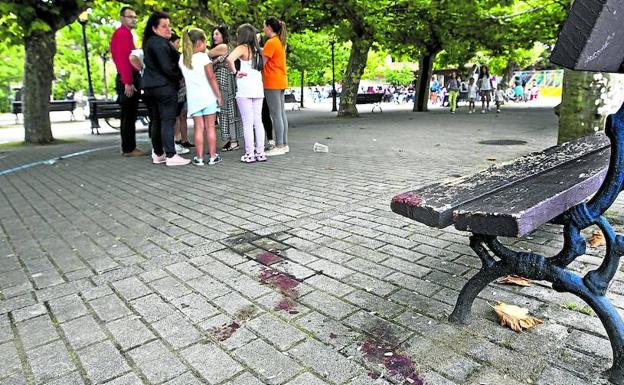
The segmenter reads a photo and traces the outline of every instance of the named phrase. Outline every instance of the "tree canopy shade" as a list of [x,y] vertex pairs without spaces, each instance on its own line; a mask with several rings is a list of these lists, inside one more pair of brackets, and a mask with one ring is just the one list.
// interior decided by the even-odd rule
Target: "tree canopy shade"
[[86,2],[81,0],[52,0],[48,1],[30,0],[3,0],[0,4],[0,35],[3,39],[22,42],[24,46],[24,68],[23,95],[25,141],[29,143],[49,143],[53,141],[48,110],[52,81],[54,77],[54,57],[56,53],[56,44],[55,35],[58,30],[76,20],[81,11],[86,8]]

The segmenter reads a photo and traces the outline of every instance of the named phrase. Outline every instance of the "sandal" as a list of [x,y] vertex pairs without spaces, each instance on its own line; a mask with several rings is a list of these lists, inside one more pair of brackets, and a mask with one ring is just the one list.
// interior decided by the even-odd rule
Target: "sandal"
[[[223,150],[228,151],[238,150],[240,147],[238,143],[239,142],[228,142],[229,144],[229,146]],[[237,144],[232,144],[235,143]]]
[[256,162],[256,158],[252,155],[248,154],[244,154],[241,158],[241,162],[248,163],[252,163]]

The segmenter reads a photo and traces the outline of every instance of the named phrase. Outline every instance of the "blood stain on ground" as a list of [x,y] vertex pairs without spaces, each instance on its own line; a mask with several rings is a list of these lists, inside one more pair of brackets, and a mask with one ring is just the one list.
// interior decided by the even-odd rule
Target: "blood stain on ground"
[[284,273],[268,268],[263,268],[259,277],[261,282],[278,290],[285,297],[275,305],[275,310],[281,311],[285,311],[291,314],[297,314],[299,311],[294,310],[297,304],[295,300],[299,295],[296,289],[300,282]]
[[[367,340],[359,347],[367,360],[376,364],[382,364],[385,368],[389,376],[396,377],[404,380],[413,385],[423,385],[424,381],[419,377],[416,371],[414,362],[408,357],[398,353],[395,350],[373,340]],[[369,377],[375,379],[379,377],[379,374],[374,372],[368,372]]]
[[226,340],[232,336],[241,326],[238,322],[234,321],[233,322],[224,324],[220,326],[208,329],[208,333],[213,336],[216,340],[221,342]]
[[257,261],[261,263],[266,266],[269,266],[279,262],[283,261],[283,258],[273,253],[269,252],[265,252],[257,257]]

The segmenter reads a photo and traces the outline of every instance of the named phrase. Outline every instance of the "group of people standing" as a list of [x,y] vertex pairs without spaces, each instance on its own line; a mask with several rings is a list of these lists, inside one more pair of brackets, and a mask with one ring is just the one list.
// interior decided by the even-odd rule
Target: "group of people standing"
[[[284,23],[273,17],[265,19],[263,31],[267,39],[262,49],[260,45],[261,36],[251,24],[242,24],[237,31],[237,47],[230,47],[227,26],[219,26],[213,30],[210,42],[202,29],[186,28],[182,33],[182,54],[178,52],[168,14],[155,11],[147,21],[142,40],[141,66],[132,65],[131,58],[135,49],[131,30],[136,27],[136,12],[130,7],[122,7],[120,14],[122,25],[114,33],[111,42],[111,52],[118,71],[116,86],[121,108],[121,130],[122,154],[130,157],[146,155],[136,147],[135,134],[136,112],[141,88],[149,108],[152,149],[152,163],[157,164],[164,163],[168,166],[186,165],[192,162],[177,153],[174,140],[176,123],[185,124],[187,116],[193,119],[196,156],[191,160],[196,166],[221,163],[221,156],[217,153],[216,124],[218,118],[222,139],[227,141],[221,149],[227,151],[239,149],[238,141],[243,136],[245,153],[241,158],[242,162],[249,163],[266,161],[268,156],[288,153],[288,123],[284,106],[284,92],[287,87],[286,62],[286,31]],[[275,129],[274,146],[265,152],[265,137],[273,138],[271,127],[266,132],[262,117],[263,101],[270,114],[270,125]],[[204,135],[206,136],[209,159],[204,163]],[[192,147],[185,137],[183,129],[181,144]],[[186,104],[180,98],[182,86],[185,90]]]
[[441,99],[443,106],[447,96],[451,113],[456,113],[459,94],[461,91],[465,92],[468,103],[468,110],[469,114],[474,113],[476,109],[475,104],[477,100],[481,100],[481,113],[483,114],[490,111],[490,104],[492,100],[495,102],[497,113],[500,113],[500,108],[505,99],[505,94],[501,83],[495,86],[495,84],[487,66],[484,65],[480,67],[478,76],[476,82],[473,77],[470,77],[467,83],[463,82],[456,72],[452,72],[450,77],[445,86],[439,82],[436,75],[433,74],[430,85],[430,97],[433,104]]

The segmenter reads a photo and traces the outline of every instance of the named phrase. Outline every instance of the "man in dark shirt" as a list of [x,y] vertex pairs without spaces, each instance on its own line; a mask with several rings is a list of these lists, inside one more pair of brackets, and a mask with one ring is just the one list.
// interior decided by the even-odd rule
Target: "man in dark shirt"
[[120,16],[121,26],[113,33],[110,45],[111,56],[117,68],[116,89],[121,110],[121,125],[120,129],[121,139],[122,155],[132,157],[143,156],[147,154],[136,148],[136,123],[140,92],[140,73],[134,69],[129,59],[131,51],[135,49],[133,37],[131,30],[136,28],[137,18],[135,11],[130,7],[123,7],[120,12]]

